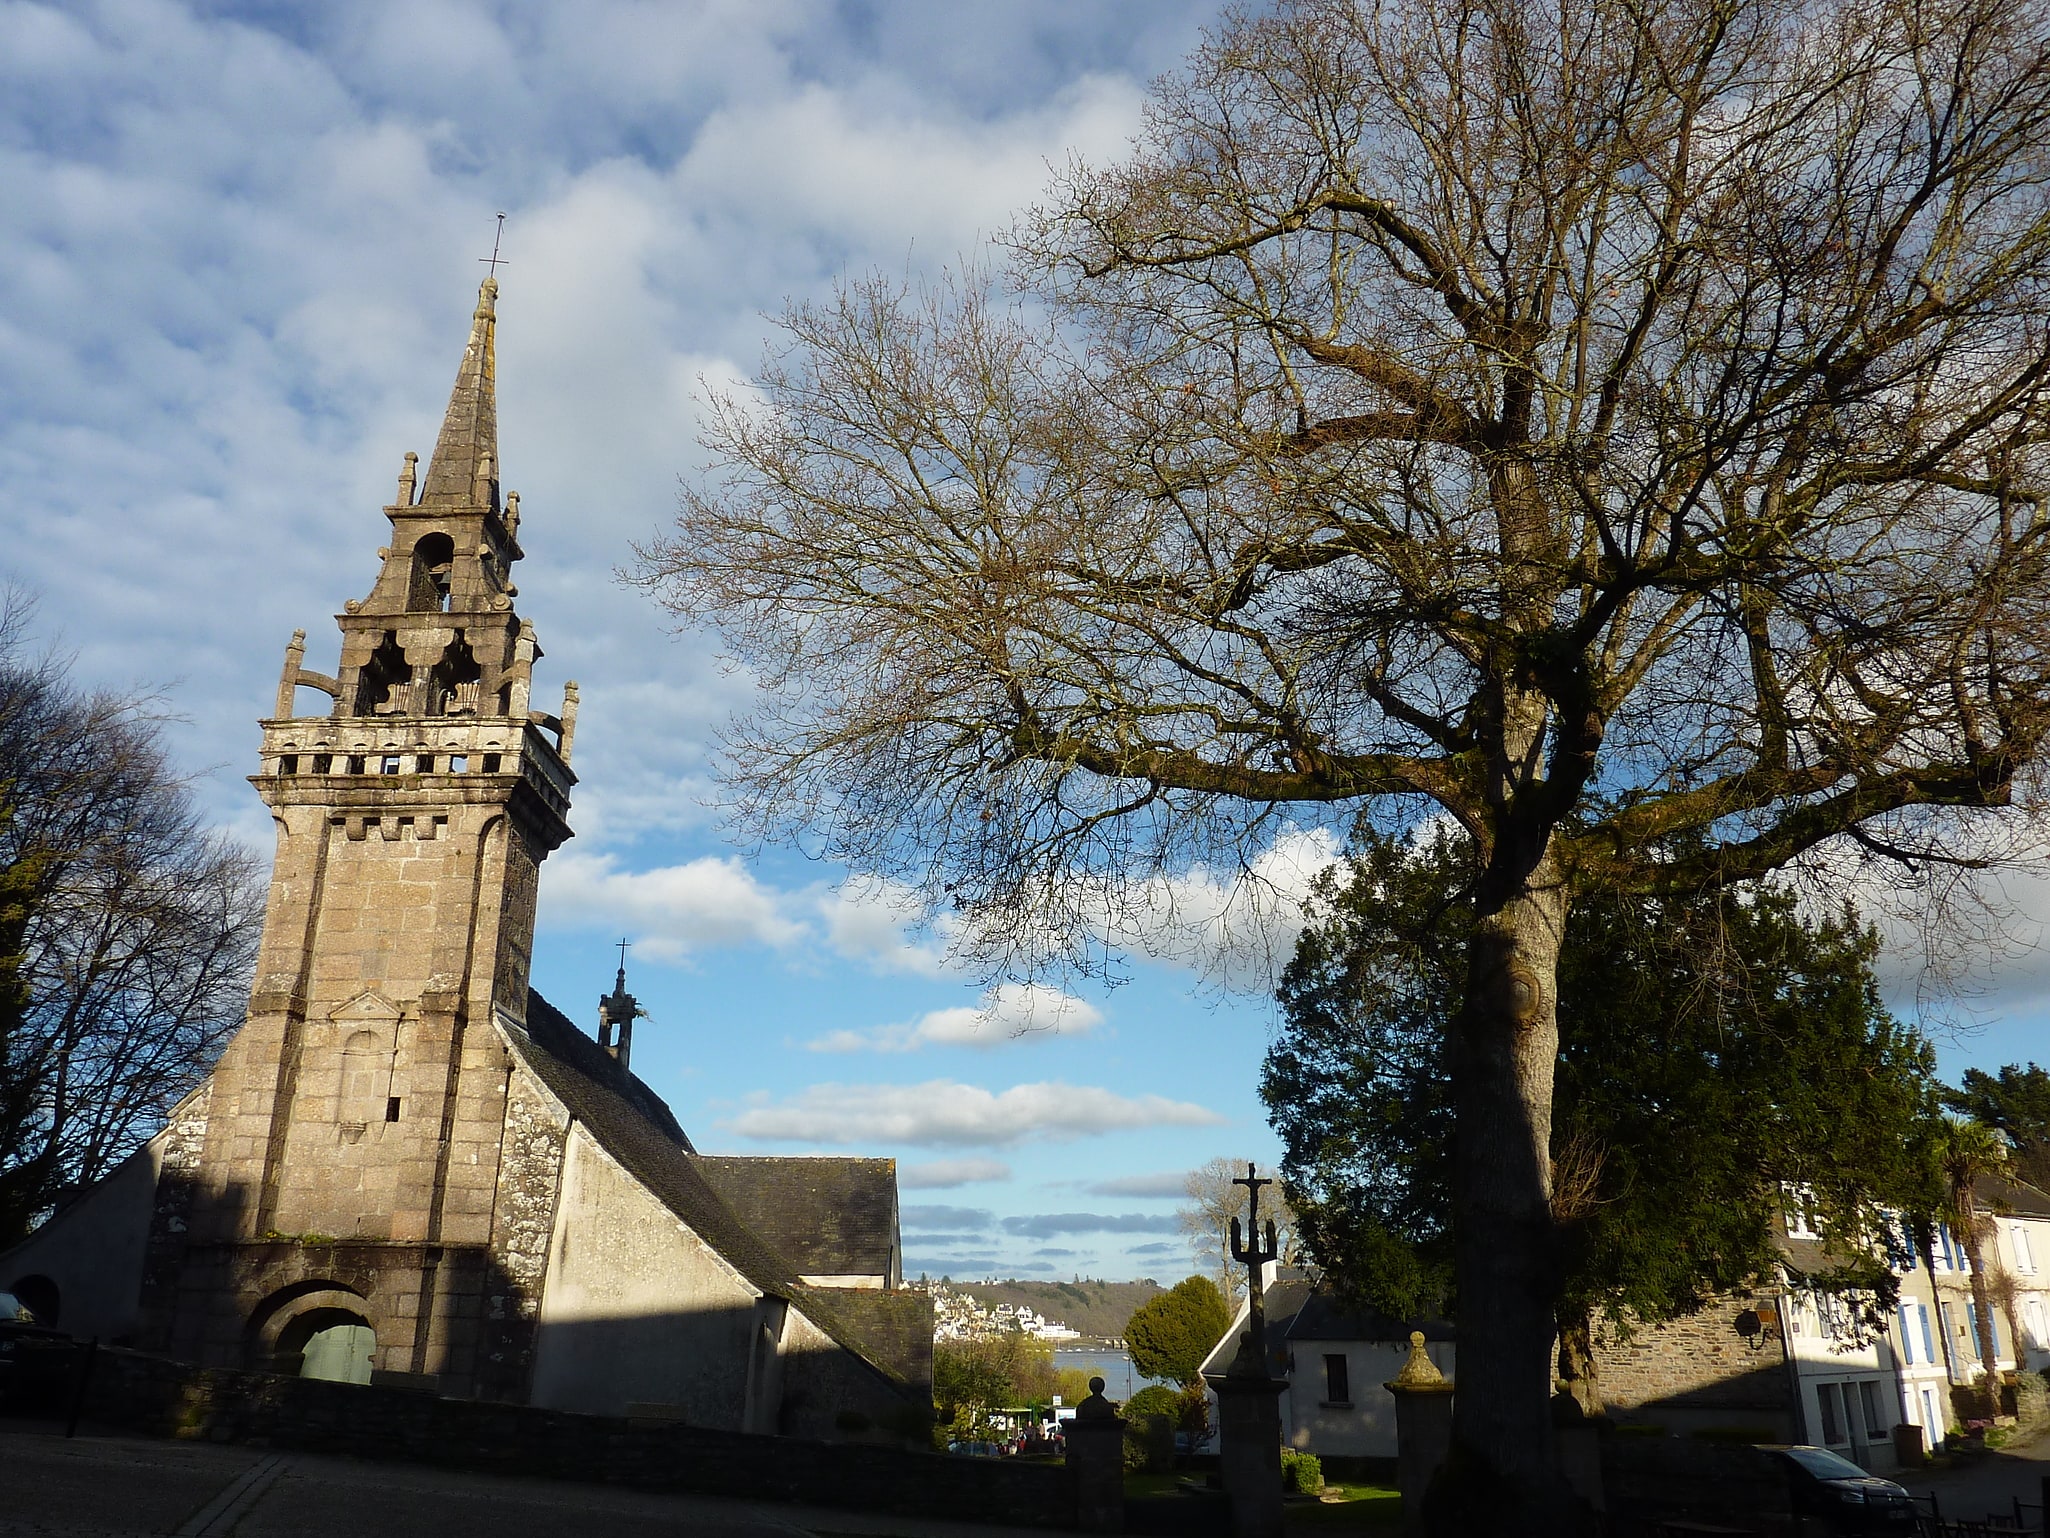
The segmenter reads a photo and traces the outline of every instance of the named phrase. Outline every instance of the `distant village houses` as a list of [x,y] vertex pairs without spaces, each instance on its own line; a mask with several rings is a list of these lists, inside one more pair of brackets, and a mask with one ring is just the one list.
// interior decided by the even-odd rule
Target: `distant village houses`
[[1002,1335],[1014,1331],[1045,1341],[1072,1341],[1080,1338],[1080,1332],[1063,1323],[1050,1320],[1027,1305],[1002,1302],[987,1305],[966,1292],[956,1290],[943,1280],[927,1284],[932,1303],[935,1341],[969,1341]]

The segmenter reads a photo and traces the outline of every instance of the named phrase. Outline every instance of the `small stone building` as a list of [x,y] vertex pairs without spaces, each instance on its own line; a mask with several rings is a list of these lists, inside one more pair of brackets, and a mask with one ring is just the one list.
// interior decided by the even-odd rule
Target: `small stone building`
[[74,1334],[130,1343],[204,1365],[256,1367],[598,1413],[653,1413],[709,1427],[818,1436],[887,1435],[930,1411],[931,1305],[902,1284],[893,1160],[700,1157],[664,1102],[629,1069],[635,1005],[621,972],[590,1036],[528,987],[539,869],[569,830],[576,684],[553,714],[531,707],[537,636],[517,612],[518,494],[500,495],[494,391],[495,281],[487,280],[424,485],[406,454],[375,585],[343,606],[339,665],[331,676],[304,667],[304,632],[292,639],[254,782],[278,828],[275,866],[248,1018],[216,1067],[144,1149],[0,1259],[0,1281]]
[[[1277,1272],[1264,1292],[1270,1374],[1287,1385],[1278,1402],[1284,1445],[1323,1458],[1395,1458],[1397,1451],[1394,1397],[1384,1385],[1399,1374],[1409,1356],[1409,1335],[1413,1327],[1425,1333],[1427,1355],[1447,1378],[1455,1377],[1456,1357],[1452,1326],[1441,1321],[1422,1321],[1414,1325],[1348,1307],[1329,1283],[1313,1275],[1294,1270]],[[1230,1327],[1200,1367],[1204,1379],[1213,1386],[1226,1375],[1248,1323],[1248,1304],[1241,1302]]]

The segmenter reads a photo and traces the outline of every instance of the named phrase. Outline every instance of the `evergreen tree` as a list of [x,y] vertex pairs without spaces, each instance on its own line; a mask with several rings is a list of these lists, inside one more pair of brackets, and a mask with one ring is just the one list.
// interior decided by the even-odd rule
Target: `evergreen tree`
[[1977,1069],[1966,1069],[1960,1089],[1945,1091],[1945,1105],[1999,1131],[2012,1145],[2011,1173],[2042,1190],[2050,1190],[2050,1073],[2031,1061],[2026,1067],[2010,1064],[2000,1068],[1996,1077]]
[[[1906,1245],[1888,1211],[1932,1211],[1930,1148],[1937,1133],[1932,1053],[1923,1038],[1887,1016],[1872,974],[1877,939],[1849,913],[1813,920],[1784,891],[1757,887],[1680,897],[1612,896],[1584,901],[1569,914],[1560,963],[1558,1098],[1551,1132],[1563,1377],[1592,1409],[1590,1331],[1597,1317],[1659,1321],[1690,1311],[1714,1292],[1744,1287],[1777,1265],[1786,1192],[1795,1192],[1824,1235],[1828,1262],[1808,1280],[1863,1298],[1870,1319],[1893,1300],[1889,1263]],[[1286,1023],[1264,1066],[1262,1093],[1286,1150],[1282,1168],[1311,1251],[1356,1304],[1400,1316],[1457,1306],[1452,1277],[1454,1118],[1446,1080],[1472,909],[1461,897],[1473,873],[1462,841],[1443,834],[1416,849],[1367,835],[1347,872],[1327,875],[1279,994]]]
[[1126,1327],[1127,1346],[1136,1369],[1145,1376],[1174,1382],[1185,1389],[1199,1382],[1201,1362],[1223,1337],[1231,1321],[1223,1297],[1208,1277],[1192,1276],[1136,1309]]

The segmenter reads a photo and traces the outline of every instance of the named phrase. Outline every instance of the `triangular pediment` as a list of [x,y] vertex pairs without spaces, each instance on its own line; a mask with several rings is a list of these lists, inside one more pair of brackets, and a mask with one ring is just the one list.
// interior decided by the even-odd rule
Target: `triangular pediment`
[[347,1023],[398,1020],[402,1014],[402,1008],[375,989],[367,989],[328,1013],[328,1019],[338,1023]]

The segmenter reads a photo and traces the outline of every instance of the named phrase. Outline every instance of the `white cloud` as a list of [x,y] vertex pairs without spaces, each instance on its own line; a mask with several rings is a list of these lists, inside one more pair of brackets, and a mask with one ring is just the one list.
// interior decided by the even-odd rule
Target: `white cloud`
[[1008,1181],[1013,1176],[1011,1167],[1001,1161],[983,1158],[964,1158],[933,1161],[899,1167],[898,1186],[904,1190],[932,1190],[953,1189],[967,1185]]
[[[829,945],[842,957],[864,961],[876,970],[936,977],[944,974],[947,958],[944,944],[916,943],[905,932],[919,925],[924,909],[917,891],[900,883],[873,876],[856,876],[821,898],[819,907]],[[949,933],[952,925],[939,925],[942,937]]]
[[1187,1173],[1183,1172],[1160,1172],[1115,1178],[1086,1184],[1082,1188],[1087,1194],[1141,1198],[1182,1198],[1186,1196]]
[[1314,828],[1287,831],[1237,871],[1220,872],[1198,865],[1185,873],[1132,886],[1105,921],[1105,935],[1114,944],[1150,959],[1180,966],[1232,989],[1269,990],[1292,952],[1304,925],[1303,907],[1315,876],[1340,858],[1339,840],[1330,829]]
[[1085,1036],[1103,1022],[1102,1012],[1088,1002],[1043,984],[1007,982],[988,989],[979,1006],[957,1006],[934,1011],[909,1024],[890,1024],[867,1030],[840,1029],[807,1044],[811,1051],[840,1053],[857,1051],[902,1052],[929,1046],[965,1046],[987,1049],[1023,1041],[1049,1039],[1054,1035]]
[[804,1141],[833,1145],[1001,1147],[1034,1140],[1060,1140],[1156,1126],[1202,1126],[1222,1124],[1224,1118],[1204,1107],[1155,1095],[1127,1097],[1102,1088],[1053,1082],[1024,1083],[998,1093],[945,1079],[915,1085],[825,1084],[811,1086],[779,1103],[754,1105],[722,1124],[737,1135],[757,1141]]
[[1178,1220],[1171,1215],[1126,1213],[1112,1214],[1069,1212],[1007,1217],[1001,1225],[1010,1234],[1042,1238],[1068,1234],[1093,1233],[1147,1234],[1176,1232]]
[[804,927],[788,916],[783,896],[760,882],[737,858],[702,857],[683,864],[644,871],[621,870],[617,855],[568,850],[552,859],[543,889],[546,916],[552,924],[601,925],[630,930],[647,956],[672,959],[716,946],[759,945],[789,947],[804,937]]
[[904,1229],[930,1233],[940,1230],[957,1229],[977,1230],[989,1228],[995,1223],[995,1214],[988,1210],[936,1205],[923,1206],[913,1205],[901,1209],[900,1224]]

